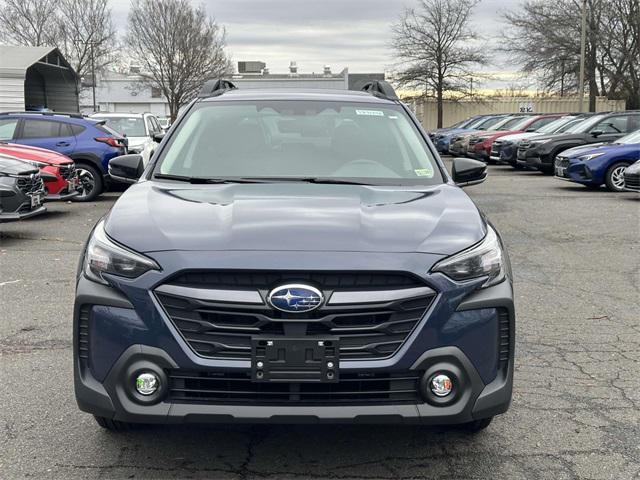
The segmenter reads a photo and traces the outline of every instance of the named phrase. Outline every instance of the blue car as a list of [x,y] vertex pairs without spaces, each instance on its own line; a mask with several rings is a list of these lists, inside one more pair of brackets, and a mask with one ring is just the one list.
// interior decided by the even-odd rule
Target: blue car
[[52,150],[67,156],[74,160],[80,181],[80,193],[73,201],[91,201],[106,189],[108,180],[108,163],[112,158],[126,154],[126,139],[100,121],[92,120],[79,114],[70,113],[40,112],[29,111],[25,112],[12,112],[0,113],[0,140]]
[[125,155],[110,161],[110,175],[135,182],[91,232],[78,269],[74,314],[74,362],[76,399],[81,410],[93,414],[101,427],[118,431],[134,423],[273,422],[463,424],[473,432],[487,427],[493,417],[508,410],[512,394],[515,318],[511,266],[500,235],[461,187],[483,182],[488,166],[472,159],[455,159],[450,174],[415,117],[386,82],[371,82],[361,91],[284,89],[237,89],[231,82],[220,80],[208,84],[172,127],[145,169],[140,154]]
[[630,165],[640,159],[640,129],[612,143],[595,145],[584,145],[564,151],[555,158],[555,174],[556,178],[582,184],[591,188],[597,188],[604,184],[611,191],[617,192],[624,191],[625,187],[624,176],[625,169]]

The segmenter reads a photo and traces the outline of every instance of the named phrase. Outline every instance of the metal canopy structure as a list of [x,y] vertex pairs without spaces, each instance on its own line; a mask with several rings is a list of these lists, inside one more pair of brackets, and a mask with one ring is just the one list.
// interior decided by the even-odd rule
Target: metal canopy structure
[[79,111],[79,77],[57,48],[49,47],[0,46],[0,111],[12,111],[30,109],[35,110],[48,109],[54,111],[74,112]]

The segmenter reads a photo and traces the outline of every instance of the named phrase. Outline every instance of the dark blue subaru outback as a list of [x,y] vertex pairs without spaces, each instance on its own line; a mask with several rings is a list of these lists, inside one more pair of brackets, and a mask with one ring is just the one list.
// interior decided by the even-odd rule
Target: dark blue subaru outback
[[79,408],[94,415],[100,426],[118,431],[136,423],[267,422],[397,422],[431,424],[461,424],[473,432],[485,428],[494,416],[508,410],[512,393],[515,318],[510,264],[500,236],[460,187],[485,180],[487,166],[471,159],[456,159],[450,176],[419,123],[386,82],[371,82],[362,91],[238,90],[228,81],[208,82],[165,137],[146,170],[139,155],[125,155],[110,162],[110,176],[135,182],[92,231],[80,263],[74,312],[75,390]]

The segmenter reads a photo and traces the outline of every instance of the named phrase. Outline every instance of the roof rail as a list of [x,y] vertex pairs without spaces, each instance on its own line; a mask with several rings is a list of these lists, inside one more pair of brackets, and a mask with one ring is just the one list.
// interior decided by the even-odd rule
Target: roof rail
[[76,112],[50,112],[28,111],[8,111],[6,112],[0,112],[0,115],[24,114],[33,115],[52,116],[56,115],[61,116],[67,116],[73,118],[84,118],[83,114]]
[[215,80],[210,80],[206,81],[198,95],[198,98],[203,98],[212,97],[220,95],[229,90],[237,89],[236,85],[230,81],[222,79],[217,79]]
[[371,94],[377,97],[383,98],[391,100],[400,100],[396,93],[394,89],[389,82],[381,80],[374,80],[365,84],[361,89],[363,91]]

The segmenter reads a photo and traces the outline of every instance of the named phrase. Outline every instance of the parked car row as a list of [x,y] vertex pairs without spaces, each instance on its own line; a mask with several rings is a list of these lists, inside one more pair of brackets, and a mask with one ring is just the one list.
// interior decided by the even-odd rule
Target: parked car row
[[583,114],[548,114],[532,115],[514,114],[484,115],[471,118],[451,127],[434,131],[429,134],[439,152],[456,156],[465,156],[491,163],[509,164],[515,168],[536,169],[544,173],[552,174],[561,179],[579,183],[591,188],[596,188],[605,185],[610,191],[640,190],[635,184],[635,169],[630,171],[629,181],[625,182],[625,170],[640,159],[640,111],[625,111]]
[[70,200],[84,202],[93,200],[108,188],[114,180],[108,175],[109,161],[113,158],[130,153],[140,153],[146,164],[154,153],[156,142],[160,141],[163,131],[156,117],[150,114],[96,114],[89,117],[76,113],[43,112],[27,111],[0,113],[0,222],[24,219],[46,212],[43,202]]

